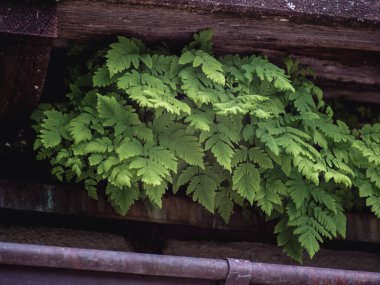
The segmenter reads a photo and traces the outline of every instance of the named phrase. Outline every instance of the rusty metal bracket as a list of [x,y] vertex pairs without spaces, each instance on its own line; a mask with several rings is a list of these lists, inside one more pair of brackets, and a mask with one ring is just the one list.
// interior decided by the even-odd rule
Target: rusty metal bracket
[[227,258],[229,269],[228,275],[225,284],[228,285],[249,285],[251,280],[252,269],[252,265],[250,261],[246,260],[230,258]]

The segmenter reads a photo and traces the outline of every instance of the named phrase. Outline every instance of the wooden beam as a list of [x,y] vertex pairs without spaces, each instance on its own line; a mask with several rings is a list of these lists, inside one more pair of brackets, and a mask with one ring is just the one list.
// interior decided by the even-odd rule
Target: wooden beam
[[200,0],[134,0],[124,1],[124,2],[140,5],[162,7],[208,13],[223,14],[233,15],[247,17],[251,17],[263,15],[268,16],[279,16],[286,17],[294,21],[298,20],[304,22],[332,25],[338,23],[350,26],[365,25],[378,25],[380,20],[380,0],[360,1],[351,1],[341,0],[321,1],[289,0],[285,1],[281,0],[210,0],[206,1]]
[[[142,202],[138,202],[134,204],[126,216],[119,216],[108,202],[106,197],[100,197],[97,201],[89,198],[87,194],[83,189],[66,186],[26,183],[15,182],[4,180],[0,180],[0,208],[5,209],[33,211],[66,215],[77,215],[91,217],[98,217],[150,222],[156,223],[195,226],[202,228],[227,230],[248,231],[260,237],[267,236],[265,237],[273,236],[273,223],[265,223],[263,218],[256,214],[251,214],[249,218],[245,217],[241,211],[237,210],[231,219],[230,223],[226,224],[216,215],[211,214],[200,205],[186,198],[182,197],[168,196],[163,199],[163,205],[162,209],[154,208],[150,207]],[[346,214],[348,218],[347,233],[347,240],[371,242],[380,243],[380,220],[371,215]]]
[[[303,63],[314,68],[322,88],[326,86],[323,82],[328,81],[329,95],[352,100],[380,102],[380,0],[374,0],[369,3],[342,1],[310,1],[250,0],[246,1],[214,0],[207,1],[193,0],[145,0],[141,1],[133,0],[67,0],[58,3],[57,11],[58,19],[58,38],[55,42],[55,47],[66,47],[70,41],[87,44],[91,42],[113,39],[117,35],[135,36],[152,43],[163,41],[168,42],[170,47],[176,50],[191,39],[192,34],[201,29],[212,28],[214,32],[214,49],[216,54],[237,53],[241,54],[262,53],[267,55],[273,60],[279,63],[284,55],[290,55],[298,59]],[[357,89],[352,93],[345,87],[347,83],[356,85]],[[331,85],[335,86],[332,93]]]
[[55,38],[57,33],[56,25],[55,8],[54,4],[48,4],[42,5],[31,2],[27,2],[21,5],[16,4],[12,1],[0,2],[0,117],[15,117],[26,113],[32,109],[38,101],[42,91],[49,61],[51,47],[53,38]]
[[79,187],[14,182],[0,179],[0,208],[9,209],[35,211],[68,215],[78,215],[110,218],[152,222],[156,223],[179,224],[197,226],[216,229],[233,229],[248,228],[254,231],[262,228],[263,220],[256,217],[245,221],[241,216],[232,218],[231,222],[228,226],[217,216],[211,214],[200,205],[185,198],[171,196],[163,199],[163,205],[162,209],[155,208],[140,202],[135,203],[125,217],[118,214],[108,202],[106,197],[100,196],[98,200],[94,200],[88,197],[87,193]]
[[[215,46],[222,46],[230,52],[246,52],[255,47],[274,49],[283,48],[291,48],[298,49],[314,47],[325,48],[334,48],[367,51],[380,51],[380,31],[379,27],[366,26],[352,27],[352,25],[332,25],[340,23],[333,20],[330,25],[310,24],[308,13],[299,15],[303,21],[299,19],[295,21],[292,17],[294,13],[290,11],[287,18],[279,17],[270,13],[265,12],[240,16],[218,13],[209,8],[202,6],[198,12],[194,9],[197,5],[181,5],[179,1],[174,1],[177,5],[168,4],[164,7],[157,1],[142,1],[137,5],[137,1],[126,1],[69,0],[59,2],[57,10],[59,39],[64,41],[71,40],[86,40],[96,37],[102,37],[123,34],[137,36],[149,41],[159,41],[163,39],[181,41],[187,41],[195,31],[207,28],[213,28]],[[238,1],[227,7],[239,7],[239,3],[247,1]],[[209,1],[216,5],[217,1]],[[149,2],[154,4],[143,5]],[[202,1],[194,1],[199,4]]]
[[56,38],[57,30],[55,12],[55,5],[44,0],[45,4],[39,4],[34,1],[27,0],[25,1],[18,1],[2,0],[0,6],[0,33],[44,37]]
[[[111,40],[117,35],[137,36],[151,43],[166,41],[174,51],[190,40],[193,33],[201,29],[210,28],[214,29],[214,45],[216,54],[237,53],[241,54],[262,53],[279,63],[283,55],[290,55],[316,70],[318,83],[325,89],[328,97],[380,103],[380,0],[371,0],[366,2],[337,0],[333,1],[271,0],[204,0],[67,0],[57,2],[57,18],[55,14],[55,5],[32,1],[13,1],[0,2],[0,26],[2,59],[0,57],[0,91],[3,95],[0,104],[0,112],[5,113],[8,109],[18,113],[18,108],[27,109],[35,105],[41,93],[49,57],[50,44],[39,39],[51,39],[58,35],[53,47],[68,47],[71,41],[87,44]],[[17,35],[16,44],[3,35]],[[26,36],[25,42],[20,44],[20,35]],[[356,86],[352,90],[346,86]],[[39,37],[31,39],[30,35]]]

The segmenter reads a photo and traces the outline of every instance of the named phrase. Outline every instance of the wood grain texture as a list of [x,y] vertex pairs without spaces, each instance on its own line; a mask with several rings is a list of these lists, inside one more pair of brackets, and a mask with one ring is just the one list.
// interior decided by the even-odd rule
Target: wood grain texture
[[61,228],[57,224],[55,228],[43,226],[45,227],[31,225],[27,226],[10,224],[6,225],[0,224],[0,242],[6,242],[19,243],[34,244],[55,246],[68,247],[85,248],[107,250],[132,251],[131,247],[123,236],[111,233]]
[[133,205],[126,216],[119,215],[110,204],[105,197],[99,197],[99,200],[94,200],[88,197],[87,193],[78,187],[43,184],[35,184],[9,181],[0,179],[0,208],[5,209],[24,210],[67,215],[80,215],[90,217],[99,217],[137,221],[144,221],[156,223],[184,225],[199,226],[204,228],[217,229],[239,229],[248,228],[253,231],[265,233],[265,228],[271,230],[270,226],[265,227],[263,219],[255,217],[249,220],[243,220],[241,214],[233,217],[230,224],[226,225],[220,217],[211,214],[199,204],[193,202],[187,198],[175,197],[167,197],[163,199],[163,205],[162,209],[150,207],[142,202],[138,202]]
[[[224,223],[220,217],[212,214],[199,204],[195,203],[189,199],[181,197],[170,196],[163,198],[163,206],[161,209],[149,207],[142,202],[138,202],[133,205],[126,216],[119,216],[108,202],[106,197],[100,197],[97,201],[89,198],[87,194],[83,189],[67,186],[25,183],[9,181],[0,179],[0,208],[5,209],[19,210],[69,215],[78,215],[90,217],[98,217],[136,221],[142,221],[163,224],[194,226],[202,228],[225,230],[248,231],[259,237],[268,239],[273,237],[273,223],[265,222],[263,218],[253,213],[248,218],[243,215],[241,211],[237,210],[228,224]],[[380,220],[371,215],[359,215],[347,214],[347,240],[380,243]]]
[[55,5],[46,1],[40,4],[35,1],[25,0],[27,1],[18,1],[2,0],[0,4],[0,33],[29,35],[55,38],[57,33],[55,10]]
[[6,1],[0,3],[0,117],[6,116],[12,118],[25,114],[31,110],[36,104],[41,96],[47,71],[52,43],[52,39],[57,36],[57,29],[55,11],[55,4],[43,5],[27,1],[21,5],[19,1]]
[[[302,63],[313,67],[317,75],[317,81],[326,92],[327,97],[340,98],[359,101],[380,102],[380,0],[356,1],[336,0],[332,1],[270,0],[206,0],[162,0],[66,0],[57,2],[57,15],[53,14],[54,6],[51,2],[21,1],[8,1],[0,3],[0,34],[11,33],[19,35],[29,34],[53,38],[57,31],[58,37],[54,42],[54,47],[68,47],[71,41],[94,45],[98,42],[114,40],[116,35],[123,35],[139,37],[152,44],[164,41],[175,51],[189,41],[193,33],[201,29],[212,28],[214,32],[214,45],[216,54],[237,53],[242,54],[263,53],[279,64],[283,55],[291,55]],[[24,60],[26,56],[32,59],[32,51],[20,51],[20,61],[12,66],[9,57],[1,61],[12,71],[1,71],[2,74],[9,73],[16,74],[19,69],[29,74],[40,67],[29,70],[22,65],[37,66],[46,64],[46,60],[34,64]],[[19,89],[2,89],[14,100],[22,95],[13,95],[18,92],[36,101],[40,93],[26,92]],[[14,78],[8,79],[4,76],[3,81],[16,87]],[[37,80],[37,84],[28,85],[42,87],[43,81]],[[37,78],[44,78],[44,71]],[[55,20],[59,22],[55,28]],[[8,105],[13,103],[8,99]]]
[[13,118],[25,114],[35,107],[41,95],[48,66],[51,47],[47,44],[35,39],[27,38],[23,39],[19,38],[0,36],[0,117],[4,117]]
[[354,28],[342,26],[328,26],[297,23],[280,18],[266,16],[248,17],[235,17],[212,13],[205,13],[169,8],[128,4],[128,0],[121,3],[113,1],[67,0],[59,3],[57,8],[58,24],[58,35],[60,39],[65,40],[73,39],[79,40],[123,34],[137,36],[149,41],[158,41],[164,39],[182,41],[187,41],[195,31],[207,28],[213,28],[215,46],[222,46],[232,52],[247,52],[253,47],[270,48],[268,49],[285,48],[326,47],[366,51],[380,51],[380,30],[376,28]]
[[313,22],[317,22],[320,24],[333,25],[337,23],[343,24],[348,26],[357,25],[364,25],[368,26],[369,24],[378,25],[380,21],[380,0],[355,1],[339,0],[320,1],[308,0],[245,0],[114,0],[114,2],[135,4],[140,5],[155,6],[206,12],[207,13],[222,13],[231,15],[246,16],[254,16],[261,15],[286,17],[292,21]]
[[[322,88],[328,87],[326,94],[329,97],[342,98],[359,101],[380,102],[380,22],[379,1],[370,1],[365,5],[359,1],[349,5],[347,1],[329,1],[321,3],[312,1],[292,1],[300,10],[289,8],[286,1],[259,1],[249,0],[231,1],[225,0],[215,1],[181,0],[167,1],[145,0],[141,1],[129,0],[110,0],[104,1],[90,0],[67,0],[59,3],[57,10],[58,20],[58,38],[55,43],[55,47],[67,47],[70,41],[86,44],[112,40],[118,35],[135,36],[153,44],[164,40],[175,52],[191,39],[193,33],[201,29],[212,28],[214,32],[214,49],[216,54],[237,53],[242,54],[263,53],[279,64],[283,55],[290,55],[315,69],[318,82]],[[347,88],[354,84],[354,89]]]

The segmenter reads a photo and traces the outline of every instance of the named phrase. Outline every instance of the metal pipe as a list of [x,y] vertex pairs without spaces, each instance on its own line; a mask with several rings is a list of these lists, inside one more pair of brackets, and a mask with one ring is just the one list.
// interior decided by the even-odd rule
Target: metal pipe
[[8,243],[0,242],[0,263],[7,264],[71,269],[136,274],[159,276],[194,278],[213,280],[225,280],[228,274],[228,262],[224,260],[184,257],[158,255],[88,249],[48,246],[26,244]]
[[[98,250],[70,248],[24,244],[6,243],[0,242],[0,264],[31,266],[50,268],[85,270],[100,272],[111,272],[163,277],[171,277],[194,278],[208,280],[227,280],[231,277],[238,281],[241,270],[241,276],[245,280],[241,284],[288,284],[296,285],[306,284],[341,285],[345,284],[356,285],[380,285],[380,273],[342,270],[286,265],[259,263],[246,261],[223,260],[187,257],[181,257],[134,253]],[[247,272],[251,272],[250,280],[246,278]],[[230,282],[227,284],[238,284]]]
[[380,285],[380,273],[359,271],[342,270],[326,268],[322,268],[298,266],[274,264],[258,263],[253,262],[252,267],[251,284],[276,284],[309,285],[345,285],[343,284],[351,285],[358,284],[362,285],[367,284],[376,285]]

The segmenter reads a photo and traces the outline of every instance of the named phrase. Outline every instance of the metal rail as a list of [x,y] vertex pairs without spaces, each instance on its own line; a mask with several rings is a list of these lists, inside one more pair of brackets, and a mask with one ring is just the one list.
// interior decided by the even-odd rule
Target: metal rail
[[355,285],[380,285],[380,273],[342,270],[298,266],[258,263],[243,260],[231,259],[225,260],[157,255],[110,251],[11,243],[0,243],[0,283],[9,285],[16,284],[41,284],[54,281],[55,285],[79,283],[83,285],[92,284],[127,284],[132,281],[136,284],[218,284],[221,280],[228,284],[244,285],[251,284],[284,284],[301,285],[305,284],[342,285],[346,284]]

